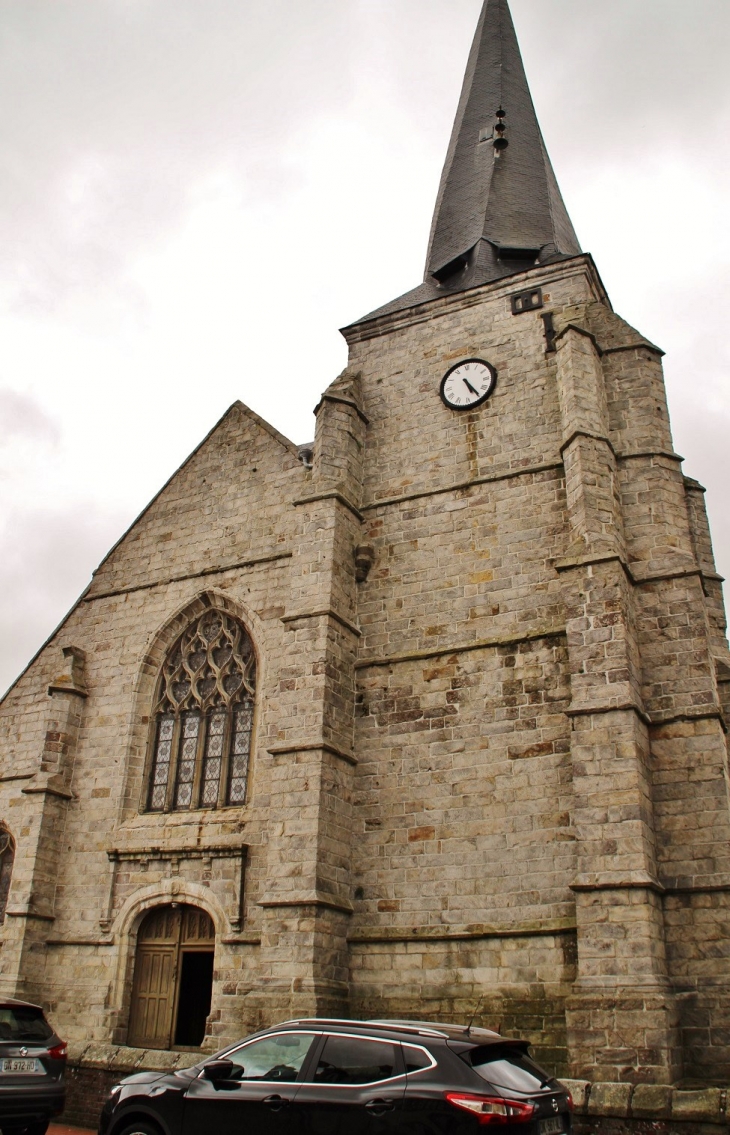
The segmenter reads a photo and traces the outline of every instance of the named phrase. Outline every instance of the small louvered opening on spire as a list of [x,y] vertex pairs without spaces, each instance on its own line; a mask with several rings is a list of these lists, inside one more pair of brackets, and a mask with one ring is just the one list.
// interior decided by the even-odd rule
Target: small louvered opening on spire
[[524,264],[537,263],[540,256],[540,248],[516,246],[497,246],[497,254],[500,262],[506,262],[517,261]]

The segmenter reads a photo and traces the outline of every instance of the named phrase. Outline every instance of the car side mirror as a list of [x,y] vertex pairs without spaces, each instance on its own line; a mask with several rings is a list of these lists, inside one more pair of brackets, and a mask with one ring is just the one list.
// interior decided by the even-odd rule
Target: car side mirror
[[228,1059],[221,1059],[209,1062],[203,1068],[203,1074],[206,1079],[213,1082],[227,1080],[232,1078],[234,1071],[238,1069],[238,1066]]

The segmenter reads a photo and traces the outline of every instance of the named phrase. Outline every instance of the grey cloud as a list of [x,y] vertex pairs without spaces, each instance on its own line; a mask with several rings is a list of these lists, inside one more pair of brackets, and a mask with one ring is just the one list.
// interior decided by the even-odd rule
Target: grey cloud
[[6,441],[16,437],[22,437],[52,444],[56,444],[60,440],[61,432],[58,425],[33,398],[10,389],[0,389],[0,447]]
[[64,512],[49,512],[41,509],[21,515],[13,512],[0,530],[0,695],[20,672],[89,582],[90,566],[99,562],[107,549],[125,528],[127,517],[102,514],[89,503],[75,505]]
[[15,289],[17,305],[50,310],[83,288],[94,289],[116,280],[137,250],[160,241],[178,223],[199,180],[222,164],[235,168],[244,188],[274,197],[290,175],[282,148],[299,127],[329,104],[348,97],[353,4],[317,0],[301,5],[282,0],[218,0],[123,4],[109,0],[67,0],[62,4],[40,0],[5,0],[0,48],[0,99],[6,111],[0,134],[0,159],[5,181],[0,231],[4,252],[2,273]]

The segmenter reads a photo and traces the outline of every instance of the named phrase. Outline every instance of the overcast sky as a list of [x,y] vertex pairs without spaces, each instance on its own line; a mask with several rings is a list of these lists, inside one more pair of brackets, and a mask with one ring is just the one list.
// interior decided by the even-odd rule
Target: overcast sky
[[[337,329],[416,285],[422,276],[431,212],[481,0],[0,0],[0,690],[10,683],[82,590],[106,550],[234,399],[240,398],[297,443],[312,439],[317,397],[346,364],[346,349]],[[548,149],[582,246],[593,253],[616,310],[669,353],[665,362],[676,449],[687,458],[684,471],[706,483],[719,570],[730,575],[728,268],[729,260],[730,2],[723,0],[512,0],[512,11]]]

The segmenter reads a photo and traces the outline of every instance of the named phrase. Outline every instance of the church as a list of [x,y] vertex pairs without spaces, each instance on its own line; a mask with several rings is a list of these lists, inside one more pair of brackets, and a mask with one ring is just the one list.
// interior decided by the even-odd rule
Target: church
[[84,594],[0,703],[0,990],[44,1005],[57,1031],[76,1045],[111,1045],[169,1067],[280,1019],[313,1016],[469,1020],[526,1038],[550,1070],[591,1081],[722,1084],[730,1075],[730,824],[727,737],[730,667],[723,602],[700,483],[685,475],[672,443],[659,348],[614,312],[594,262],[578,243],[543,142],[506,0],[484,0],[435,207],[422,284],[344,329],[349,365],[321,395],[312,444],[295,445],[239,401],[231,407],[103,560]]

